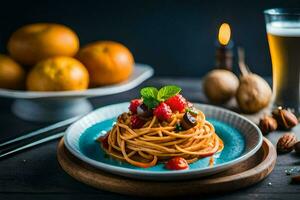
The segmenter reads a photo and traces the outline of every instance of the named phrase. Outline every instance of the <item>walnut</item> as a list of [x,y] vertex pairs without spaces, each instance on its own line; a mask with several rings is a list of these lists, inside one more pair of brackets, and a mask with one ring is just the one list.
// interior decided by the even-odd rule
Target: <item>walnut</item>
[[261,119],[260,118],[259,126],[261,130],[264,135],[268,134],[268,133],[276,130],[278,126],[277,122],[273,117],[269,116],[266,116]]
[[298,124],[298,120],[296,116],[290,111],[286,109],[281,108],[283,107],[279,107],[273,111],[272,114],[273,116],[276,120],[280,128],[286,130],[290,129]]
[[296,135],[294,133],[290,132],[286,133],[280,137],[277,143],[277,152],[280,153],[286,153],[290,152],[294,149],[294,145],[297,141]]

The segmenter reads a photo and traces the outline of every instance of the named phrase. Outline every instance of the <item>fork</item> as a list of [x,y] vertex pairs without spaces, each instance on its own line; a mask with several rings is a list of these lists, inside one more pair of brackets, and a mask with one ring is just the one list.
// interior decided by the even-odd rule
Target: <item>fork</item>
[[9,155],[28,148],[62,137],[67,126],[78,120],[81,116],[77,116],[63,121],[61,121],[51,125],[32,132],[30,132],[21,136],[8,141],[4,142],[0,144],[0,158],[3,158]]

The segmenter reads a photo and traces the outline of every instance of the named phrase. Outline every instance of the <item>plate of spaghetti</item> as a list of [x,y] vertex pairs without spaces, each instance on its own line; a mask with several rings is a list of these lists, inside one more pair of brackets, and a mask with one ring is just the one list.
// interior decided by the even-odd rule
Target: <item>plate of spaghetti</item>
[[129,102],[111,105],[100,108],[87,115],[69,127],[64,138],[67,149],[76,157],[94,167],[111,173],[132,178],[152,180],[177,180],[195,178],[214,174],[225,170],[252,156],[260,147],[262,143],[262,135],[258,127],[247,119],[234,112],[214,106],[201,104],[191,103],[180,94],[181,89],[173,84],[161,88],[147,87],[142,89],[140,98],[134,99]]

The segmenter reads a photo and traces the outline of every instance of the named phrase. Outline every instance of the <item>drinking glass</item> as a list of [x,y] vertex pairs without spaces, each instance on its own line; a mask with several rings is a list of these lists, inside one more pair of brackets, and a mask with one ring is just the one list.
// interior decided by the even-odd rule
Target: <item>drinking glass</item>
[[264,11],[265,17],[266,27],[269,46],[272,63],[273,79],[273,100],[275,105],[287,107],[292,109],[299,114],[300,89],[299,85],[300,81],[300,9],[285,9],[278,8],[274,9],[269,9]]

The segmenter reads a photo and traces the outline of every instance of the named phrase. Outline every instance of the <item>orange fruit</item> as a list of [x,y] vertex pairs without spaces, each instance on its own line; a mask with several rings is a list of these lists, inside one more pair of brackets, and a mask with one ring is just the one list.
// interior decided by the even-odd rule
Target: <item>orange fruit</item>
[[88,72],[81,62],[71,57],[59,56],[58,57],[54,57],[43,60],[36,64],[33,69],[29,73],[27,79],[27,89],[35,91],[55,91],[76,90],[83,90],[87,89],[89,82],[89,77]]
[[77,57],[86,67],[90,75],[90,82],[91,86],[98,86],[111,84],[118,83],[127,79],[132,74],[134,66],[134,60],[133,56],[129,50],[123,45],[119,43],[110,41],[99,41],[87,45],[80,50],[79,51]]
[[20,89],[24,88],[25,74],[25,73],[22,67],[12,59],[8,56],[1,54],[0,55],[0,88],[13,89]]
[[46,58],[56,56],[74,56],[77,52],[79,48],[79,41],[78,37],[74,31],[64,25],[47,23],[36,23],[27,25],[20,28],[12,34],[8,42],[7,48],[10,54],[14,59],[22,64],[27,65],[34,65],[39,61]]

